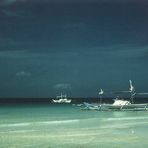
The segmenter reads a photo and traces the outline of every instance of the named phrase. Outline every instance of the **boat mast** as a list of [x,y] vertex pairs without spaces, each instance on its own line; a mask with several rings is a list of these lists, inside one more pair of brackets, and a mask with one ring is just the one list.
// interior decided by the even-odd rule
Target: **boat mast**
[[131,95],[130,100],[133,105],[134,102],[134,97],[136,93],[135,94],[135,89],[133,85],[132,86],[132,82],[133,81],[129,80],[130,84],[130,89],[129,87]]
[[100,101],[100,105],[102,102],[102,96],[104,92],[101,88],[99,93]]

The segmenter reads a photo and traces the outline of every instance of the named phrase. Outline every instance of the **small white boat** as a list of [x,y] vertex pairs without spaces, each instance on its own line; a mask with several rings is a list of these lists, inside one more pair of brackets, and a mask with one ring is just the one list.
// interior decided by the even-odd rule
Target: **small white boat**
[[53,103],[71,103],[71,99],[67,99],[67,95],[65,94],[64,96],[61,92],[61,95],[56,97],[56,99],[52,99]]

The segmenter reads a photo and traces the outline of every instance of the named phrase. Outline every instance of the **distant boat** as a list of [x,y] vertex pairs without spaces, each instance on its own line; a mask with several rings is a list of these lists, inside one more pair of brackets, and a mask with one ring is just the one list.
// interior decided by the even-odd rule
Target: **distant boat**
[[61,95],[56,97],[56,99],[52,99],[53,103],[71,103],[71,99],[67,99],[67,95],[65,94],[64,96],[61,92]]

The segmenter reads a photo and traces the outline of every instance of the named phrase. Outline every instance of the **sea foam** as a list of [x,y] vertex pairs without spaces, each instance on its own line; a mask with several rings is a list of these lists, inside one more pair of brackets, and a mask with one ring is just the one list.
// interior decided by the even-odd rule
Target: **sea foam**
[[79,120],[77,119],[73,119],[75,120],[62,120],[48,121],[44,121],[30,122],[16,123],[2,124],[0,124],[0,128],[3,127],[20,127],[24,126],[37,125],[42,125],[57,124],[65,124],[79,122]]

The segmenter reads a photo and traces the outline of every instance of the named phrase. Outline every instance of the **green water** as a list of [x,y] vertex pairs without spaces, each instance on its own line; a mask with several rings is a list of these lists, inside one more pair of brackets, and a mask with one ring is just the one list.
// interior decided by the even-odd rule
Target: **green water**
[[82,111],[77,107],[70,105],[52,105],[10,105],[0,106],[0,148],[64,148],[124,148],[128,147],[133,148],[148,148],[148,139],[147,141],[148,133],[148,111],[135,111],[121,112],[117,111],[111,112],[87,111]]

